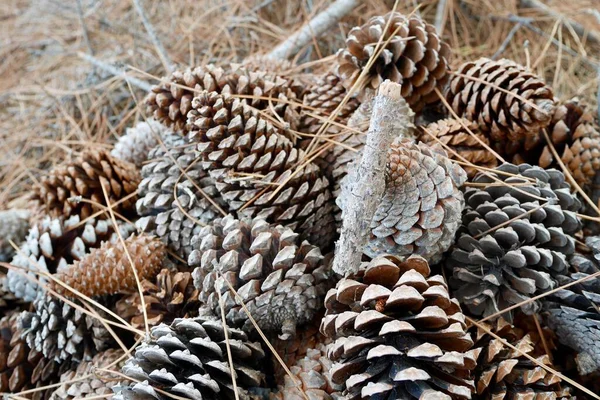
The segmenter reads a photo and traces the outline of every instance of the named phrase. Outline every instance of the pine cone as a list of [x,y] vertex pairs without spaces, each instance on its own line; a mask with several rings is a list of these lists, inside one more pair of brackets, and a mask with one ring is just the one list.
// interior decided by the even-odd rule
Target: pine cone
[[[371,236],[364,250],[365,254],[373,258],[379,255],[388,253],[402,256],[413,254],[421,255],[433,263],[438,262],[442,254],[452,245],[456,231],[460,225],[461,213],[464,203],[462,192],[458,189],[466,179],[466,174],[462,168],[448,159],[445,152],[439,147],[430,147],[422,143],[416,144],[411,139],[402,139],[391,146],[386,169],[386,189],[371,223]],[[342,193],[338,200],[338,204],[343,211],[345,200],[350,195],[348,183],[354,180],[350,174],[342,184]]]
[[[197,316],[200,303],[198,299],[199,292],[194,286],[191,272],[175,272],[164,269],[153,280],[143,280],[141,284],[144,297],[149,326],[155,326],[161,323],[169,324],[176,318],[185,318]],[[116,304],[117,314],[137,328],[144,328],[142,305],[138,293],[136,292],[119,300]]]
[[[302,326],[302,329],[297,331],[296,335],[286,340],[277,337],[269,338],[271,344],[279,356],[288,367],[295,365],[299,361],[306,356],[309,350],[314,349],[321,343],[325,342],[326,339],[319,331],[320,322],[324,312],[319,312],[309,323]],[[274,374],[276,382],[283,382],[286,372],[279,361],[273,355],[272,362],[274,366]]]
[[[561,379],[537,365],[520,353],[505,345],[499,340],[488,334],[482,329],[478,329],[476,337],[476,352],[478,356],[477,368],[475,370],[476,394],[482,398],[489,399],[547,399],[570,398],[570,388],[561,388]],[[487,328],[513,346],[534,358],[543,365],[551,366],[550,357],[545,354],[536,354],[536,344],[529,335],[500,318],[496,322],[493,327],[485,324]]]
[[[475,166],[463,166],[469,178],[473,178],[479,170],[477,167],[483,167],[492,169],[497,166],[497,159],[482,143],[490,147],[490,142],[486,135],[482,134],[479,129],[477,124],[466,119],[462,118],[461,120],[449,119],[444,119],[430,124],[421,128],[421,134],[418,139],[430,145],[440,142],[444,145],[449,147],[452,151],[448,151],[448,155],[451,159],[463,162],[470,162]],[[475,136],[471,135],[465,127],[469,129]]]
[[[62,373],[70,367],[70,363],[60,364],[52,360],[44,359],[40,353],[30,349],[20,335],[17,325],[18,314],[14,314],[0,319],[0,392],[16,394],[22,391],[38,388],[52,384],[58,381]],[[48,398],[48,390],[35,391],[29,395],[34,400]]]
[[[573,254],[575,247],[574,233],[581,229],[581,222],[575,213],[581,205],[578,199],[571,193],[562,173],[554,169],[546,170],[526,164],[519,165],[505,164],[497,168],[497,173],[478,174],[473,181],[476,186],[467,188],[465,192],[466,205],[457,242],[448,259],[446,265],[454,271],[450,284],[456,290],[454,294],[473,315],[487,317],[542,292],[552,289],[556,285],[553,277],[566,272],[568,265],[567,255]],[[531,302],[521,308],[529,315],[537,310],[537,303]],[[512,317],[508,313],[505,317],[510,321]]]
[[[29,347],[43,354],[45,358],[62,362],[69,360],[76,362],[90,360],[94,354],[111,346],[114,342],[113,338],[100,321],[50,295],[44,295],[37,298],[33,303],[35,312],[24,312],[20,314],[18,326]],[[102,318],[104,312],[96,310]]]
[[287,80],[271,73],[252,71],[238,65],[232,64],[223,68],[211,64],[182,71],[175,71],[169,79],[170,83],[162,83],[154,87],[146,100],[148,112],[153,114],[156,120],[178,131],[188,132],[187,116],[192,107],[192,100],[199,92],[204,90],[233,95],[241,95],[273,98],[278,100],[267,100],[255,98],[246,98],[244,102],[259,110],[274,111],[293,127],[299,116],[289,102],[297,102],[296,95],[292,89],[294,85]]
[[[31,228],[25,241],[10,264],[23,268],[23,271],[9,270],[7,274],[7,281],[9,289],[17,297],[29,302],[36,298],[41,288],[35,281],[48,282],[47,278],[42,275],[36,276],[38,272],[54,273],[83,258],[91,249],[100,247],[101,243],[105,241],[112,242],[119,239],[110,220],[102,220],[90,219],[81,225],[79,216],[75,215],[66,219],[53,219],[46,217]],[[118,227],[121,234],[125,239],[130,235],[134,228],[131,224],[123,224]]]
[[37,208],[40,215],[49,215],[54,218],[78,215],[84,220],[99,209],[87,202],[81,202],[74,198],[78,197],[107,206],[102,188],[104,186],[111,205],[119,204],[113,207],[113,212],[125,215],[131,214],[136,200],[135,196],[120,202],[123,198],[136,192],[140,177],[139,173],[133,164],[116,159],[103,150],[97,151],[92,150],[84,152],[77,160],[57,166],[46,176],[41,179],[41,185],[35,187],[32,199]]
[[380,83],[387,79],[402,85],[402,95],[413,110],[418,113],[426,104],[439,100],[435,88],[442,89],[448,81],[448,72],[451,49],[438,35],[434,26],[428,24],[415,14],[407,17],[397,12],[392,12],[384,16],[373,17],[365,24],[350,31],[346,40],[346,47],[337,53],[338,67],[337,73],[341,78],[344,85],[348,88],[352,87],[377,49],[379,42],[386,45],[376,58],[366,75],[367,87],[377,89]]
[[256,220],[250,225],[227,216],[202,230],[193,240],[197,249],[193,251],[188,260],[189,266],[199,266],[193,273],[196,287],[201,290],[199,299],[217,314],[221,314],[217,290],[222,294],[228,324],[253,332],[253,326],[246,313],[232,294],[224,279],[228,281],[237,292],[261,329],[268,332],[282,333],[281,338],[287,339],[295,335],[296,327],[311,321],[322,306],[322,299],[331,282],[331,269],[318,248],[305,241],[300,243],[299,235],[282,226],[272,227],[263,220]]
[[160,145],[151,150],[148,156],[149,162],[142,169],[142,180],[139,185],[138,193],[140,197],[136,204],[137,213],[142,217],[135,223],[141,231],[157,236],[173,251],[181,257],[186,258],[192,250],[190,244],[192,236],[198,233],[203,224],[207,224],[220,215],[219,210],[208,200],[210,199],[221,208],[226,207],[224,201],[220,198],[213,181],[202,168],[201,162],[197,162],[193,147],[189,146],[186,140],[177,135],[173,134],[165,137],[164,141],[169,153]]
[[[85,361],[79,364],[76,369],[71,370],[61,376],[59,381],[63,384],[56,389],[51,395],[50,400],[71,400],[77,398],[81,398],[112,395],[112,387],[116,385],[122,385],[130,382],[125,380],[119,381],[120,376],[103,371],[98,371],[99,368],[109,369],[119,371],[124,363],[124,353],[123,350],[109,349],[96,355],[89,361]],[[121,358],[123,361],[119,362]]]
[[[136,276],[133,271],[134,267],[140,280],[153,278],[160,270],[166,255],[166,250],[163,243],[149,236],[137,236],[133,235],[122,242],[119,240],[114,243],[104,242],[99,249],[94,249],[80,260],[69,266],[62,269],[55,274],[56,279],[86,296],[91,297],[105,296],[120,293],[131,293],[137,290]],[[49,286],[60,295],[71,297],[77,297],[75,293],[53,281]]]
[[541,143],[540,129],[546,128],[551,121],[555,106],[552,89],[544,83],[543,79],[528,71],[523,66],[506,59],[496,61],[485,58],[481,58],[474,62],[467,62],[459,68],[458,73],[467,77],[456,75],[452,76],[446,91],[446,97],[453,110],[460,116],[477,123],[482,132],[488,134],[496,150],[502,154],[512,155],[522,150],[529,151]]
[[170,326],[162,324],[152,329],[152,340],[139,346],[135,351],[135,357],[128,360],[122,370],[124,374],[141,382],[115,389],[119,392],[114,396],[114,400],[129,399],[145,399],[151,396],[157,400],[170,399],[154,389],[159,389],[173,395],[194,399],[203,399],[210,400],[234,398],[230,366],[228,359],[225,329],[226,330],[235,372],[239,398],[243,400],[250,399],[248,388],[261,386],[265,378],[259,370],[261,361],[265,355],[259,343],[250,342],[243,331],[223,327],[220,320],[200,318],[190,319],[176,319]]
[[0,262],[5,262],[11,259],[15,253],[15,251],[10,242],[20,245],[24,240],[30,226],[29,223],[29,211],[17,209],[11,209],[4,211],[0,211]]
[[236,213],[239,218],[261,218],[271,222],[281,224],[300,233],[302,237],[325,249],[331,246],[335,237],[334,206],[328,187],[329,183],[318,166],[309,162],[296,173],[305,155],[303,151],[295,148],[292,141],[256,111],[239,100],[230,96],[204,92],[193,99],[193,108],[189,113],[189,121],[194,127],[189,137],[198,142],[198,149],[204,162],[204,166],[215,180],[217,188],[231,211]]
[[149,152],[155,147],[160,144],[159,138],[164,139],[167,135],[174,135],[169,129],[157,121],[151,119],[146,122],[138,122],[134,127],[126,129],[126,134],[120,137],[110,154],[115,158],[134,164],[140,169],[143,164],[148,158]]
[[0,315],[5,316],[9,315],[13,313],[18,312],[22,310],[26,303],[22,299],[18,297],[9,289],[7,277],[4,273],[0,273]]
[[427,261],[420,256],[412,255],[404,261],[392,256],[380,257],[362,265],[357,275],[340,281],[335,289],[329,291],[325,299],[326,315],[322,322],[321,331],[336,342],[328,348],[328,356],[335,363],[330,371],[334,383],[346,384],[345,395],[352,399],[381,398],[407,399],[446,398],[470,398],[472,387],[470,372],[475,366],[475,355],[469,350],[474,343],[466,332],[466,324],[458,302],[449,296],[444,278],[439,275],[431,276]]
[[596,253],[596,261],[577,253],[570,257],[570,261],[576,272],[556,277],[560,286],[561,286],[585,279],[585,280],[549,295],[543,299],[545,322],[555,333],[561,343],[578,353],[575,359],[580,375],[587,375],[593,372],[600,372],[600,313],[597,309],[600,305],[600,281],[598,277],[589,279],[589,276],[600,271],[598,264],[600,247],[598,243],[600,237],[591,237],[586,240],[586,244],[594,249]]

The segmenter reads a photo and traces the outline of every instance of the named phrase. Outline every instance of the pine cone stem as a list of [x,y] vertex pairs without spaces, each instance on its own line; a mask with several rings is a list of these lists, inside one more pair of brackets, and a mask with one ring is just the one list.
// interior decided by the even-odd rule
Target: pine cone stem
[[351,195],[345,208],[340,239],[337,246],[333,269],[336,273],[346,276],[358,271],[362,254],[362,250],[367,241],[371,221],[379,204],[385,189],[385,178],[384,173],[387,160],[387,152],[394,137],[404,137],[412,122],[413,113],[401,95],[401,85],[386,80],[381,86],[374,100],[372,117],[367,135],[367,141],[355,176],[356,180],[351,183]]

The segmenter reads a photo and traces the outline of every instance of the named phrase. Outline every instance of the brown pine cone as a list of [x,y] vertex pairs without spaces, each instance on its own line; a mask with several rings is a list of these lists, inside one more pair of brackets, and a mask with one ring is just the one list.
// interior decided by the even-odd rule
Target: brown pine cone
[[301,234],[303,238],[324,249],[331,246],[335,237],[334,212],[335,207],[329,188],[329,183],[317,165],[309,163],[297,170],[305,157],[304,152],[294,147],[292,140],[256,111],[238,99],[213,92],[204,92],[193,99],[193,108],[188,114],[191,127],[190,138],[199,143],[197,148],[207,169],[223,199],[231,212],[235,212],[239,218],[261,218],[273,223],[281,224]]
[[378,43],[386,44],[366,74],[366,84],[368,88],[377,89],[380,83],[387,79],[402,84],[402,94],[413,111],[418,112],[427,104],[438,100],[435,88],[442,90],[448,80],[449,59],[451,55],[451,49],[438,35],[433,25],[428,24],[415,14],[409,17],[393,11],[385,16],[375,16],[365,24],[350,31],[346,40],[346,47],[337,53],[338,67],[337,72],[346,88],[352,87],[376,50]]
[[[443,119],[420,128],[421,135],[417,138],[426,144],[433,145],[440,142],[451,150],[444,149],[448,152],[448,157],[454,160],[471,163],[475,166],[462,166],[470,179],[478,172],[478,166],[494,169],[497,165],[498,161],[492,152],[489,151],[482,143],[490,147],[490,140],[479,129],[478,124],[463,118],[461,120],[449,119]],[[465,127],[472,131],[470,133]],[[456,152],[458,156],[453,153],[452,151]],[[471,135],[472,132],[475,136]]]
[[[165,245],[155,238],[143,235],[139,236],[134,235],[121,242],[120,240],[114,243],[106,242],[98,249],[94,249],[80,260],[69,266],[62,269],[55,274],[56,279],[85,295],[91,297],[110,295],[120,293],[130,293],[137,290],[136,276],[133,271],[134,267],[140,280],[153,278],[161,268],[166,255]],[[59,294],[69,297],[78,297],[75,293],[53,281],[49,286]]]
[[125,362],[124,352],[121,350],[109,349],[96,355],[89,361],[85,361],[79,364],[76,369],[73,369],[63,374],[60,378],[62,385],[55,389],[49,400],[71,400],[77,398],[82,398],[98,396],[108,396],[113,394],[112,387],[116,385],[123,385],[128,383],[128,380],[122,380],[120,376],[103,371],[98,371],[99,368],[114,370],[118,372]]
[[322,300],[326,290],[330,287],[332,275],[329,263],[324,259],[319,248],[299,239],[299,235],[281,226],[272,227],[263,220],[256,220],[250,225],[227,216],[202,230],[193,240],[198,249],[193,251],[188,260],[189,266],[198,266],[193,273],[196,286],[200,291],[200,300],[219,316],[221,312],[218,292],[222,294],[227,321],[232,326],[241,327],[250,332],[255,330],[246,313],[229,289],[224,279],[228,281],[237,292],[262,330],[282,334],[281,339],[289,339],[295,335],[296,329],[311,321],[322,307]]
[[[388,155],[388,162],[386,168],[386,190],[372,220],[370,238],[364,250],[365,254],[372,257],[387,253],[401,256],[413,254],[421,255],[433,263],[438,262],[442,255],[452,244],[461,220],[461,213],[464,206],[463,194],[459,189],[466,179],[466,174],[462,168],[448,159],[445,152],[438,146],[430,147],[423,143],[415,144],[411,139],[402,139],[392,145]],[[352,181],[352,176],[348,176],[342,183],[342,194],[337,200],[339,207],[344,209],[344,199],[351,195],[347,183]]]
[[465,319],[457,300],[449,296],[444,278],[440,275],[430,276],[430,269],[426,260],[414,254],[403,261],[393,256],[379,257],[362,264],[357,275],[339,281],[336,288],[329,291],[325,299],[326,315],[322,322],[321,331],[336,342],[328,348],[328,356],[335,363],[330,371],[333,383],[346,384],[345,395],[353,399],[382,398],[407,399],[448,398],[470,398],[472,389],[471,371],[475,366],[475,354],[469,351],[474,342],[466,331]]
[[261,97],[270,97],[278,100],[268,100],[253,98],[245,98],[243,102],[257,109],[269,111],[273,110],[289,124],[294,127],[299,116],[290,102],[298,101],[293,90],[293,85],[287,80],[271,73],[250,70],[242,66],[232,64],[222,68],[209,64],[184,71],[177,71],[172,74],[168,83],[162,83],[154,87],[146,100],[148,112],[152,114],[156,120],[179,131],[187,132],[188,113],[192,108],[192,99],[203,90],[233,95],[247,95]]
[[446,90],[446,99],[458,116],[477,123],[482,132],[487,133],[496,150],[503,155],[512,155],[522,150],[529,151],[539,145],[541,141],[540,130],[548,126],[551,121],[555,106],[552,90],[542,79],[515,62],[505,59],[496,61],[481,57],[478,61],[464,63],[457,72],[465,76],[453,75]]
[[[169,324],[176,318],[185,318],[197,316],[200,303],[198,299],[199,291],[194,286],[193,279],[190,272],[177,272],[164,269],[152,280],[145,279],[141,282],[149,326],[153,326],[163,323]],[[127,321],[136,328],[141,328],[145,326],[141,301],[137,292],[120,299],[116,304],[116,311],[119,316]]]
[[83,220],[100,209],[87,202],[77,201],[77,197],[107,206],[101,184],[105,188],[108,199],[111,205],[119,204],[113,207],[113,212],[128,215],[135,213],[134,205],[137,198],[135,195],[124,201],[119,202],[123,198],[136,192],[141,177],[135,165],[112,157],[109,153],[103,150],[88,150],[75,160],[55,167],[48,176],[42,177],[40,186],[35,186],[32,199],[39,215],[49,215],[54,218],[78,215]]
[[[475,346],[478,356],[475,374],[476,394],[482,398],[489,399],[549,399],[570,398],[570,388],[566,387],[561,388],[562,380],[531,361],[519,352],[512,349],[481,329],[477,329]],[[533,357],[541,364],[551,366],[550,357],[539,350],[540,344],[533,341],[531,336],[500,318],[491,326],[484,324],[487,328],[504,340],[524,353]]]

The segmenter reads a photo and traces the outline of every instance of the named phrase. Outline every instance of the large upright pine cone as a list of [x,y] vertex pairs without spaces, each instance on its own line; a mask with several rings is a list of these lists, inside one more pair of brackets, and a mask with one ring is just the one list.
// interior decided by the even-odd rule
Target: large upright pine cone
[[380,83],[387,79],[402,85],[402,95],[414,111],[418,112],[427,104],[437,100],[436,88],[441,90],[448,80],[449,59],[451,55],[451,49],[438,35],[434,26],[427,23],[414,13],[410,18],[394,11],[384,16],[372,17],[364,26],[352,28],[346,40],[346,47],[337,53],[338,65],[338,74],[346,87],[351,88],[376,51],[377,45],[384,46],[366,75],[368,87],[377,89]]
[[[65,219],[54,219],[47,217],[31,228],[25,241],[11,262],[11,264],[24,269],[19,271],[10,269],[7,274],[7,281],[9,289],[19,298],[32,302],[37,296],[41,288],[35,281],[47,282],[49,279],[42,275],[37,276],[36,272],[54,273],[83,258],[91,249],[99,247],[102,242],[119,240],[110,220],[89,219],[84,224],[80,224],[80,217],[76,215]],[[134,228],[131,224],[120,224],[119,229],[121,234],[125,239],[130,235]]]
[[[569,265],[567,256],[575,251],[574,233],[581,229],[581,222],[575,214],[581,204],[571,192],[562,173],[554,169],[546,170],[526,164],[519,165],[505,164],[497,168],[497,173],[481,173],[472,180],[476,186],[467,188],[465,192],[466,206],[457,242],[447,261],[447,266],[453,270],[453,277],[450,282],[452,288],[457,289],[453,293],[470,312],[477,316],[489,316],[542,292],[552,289],[555,285],[554,276],[565,273]],[[522,306],[523,311],[530,314],[538,308],[535,301]]]
[[[466,179],[466,174],[462,168],[447,158],[445,151],[438,146],[430,147],[424,143],[415,144],[411,139],[402,139],[391,146],[386,167],[386,186],[384,194],[371,223],[370,238],[363,252],[372,257],[387,253],[401,256],[413,254],[421,255],[433,263],[438,262],[442,255],[452,244],[461,219],[461,212],[464,205],[463,195],[459,188]],[[342,193],[338,200],[338,204],[343,211],[345,199],[350,195],[348,184],[354,180],[351,173],[342,184]]]
[[[121,293],[131,293],[137,291],[136,272],[139,279],[152,279],[160,270],[166,255],[165,245],[154,238],[145,235],[137,236],[133,235],[122,242],[119,240],[113,243],[105,241],[100,248],[94,249],[80,260],[67,267],[63,268],[54,275],[57,280],[88,297],[106,296]],[[77,297],[76,293],[54,281],[50,283],[50,287],[60,295],[68,297]]]
[[[49,293],[37,298],[33,303],[35,311],[31,312],[21,312],[18,323],[23,336],[31,348],[43,354],[45,358],[62,362],[69,360],[77,362],[89,360],[98,352],[110,347],[114,341],[110,333],[98,319],[86,314],[78,308],[73,307],[57,298],[52,297]],[[96,310],[101,318],[104,313],[100,310]],[[79,305],[85,310],[85,306]]]
[[[600,278],[596,277],[590,279],[589,276],[599,272],[597,261],[576,253],[569,259],[575,270],[569,274],[558,277],[558,284],[562,286],[577,281],[581,281],[576,284],[551,294],[543,298],[545,320],[549,327],[555,331],[560,343],[574,350],[577,354],[575,359],[580,375],[587,375],[596,371],[600,372],[600,314],[599,310],[600,304]],[[586,242],[588,246],[594,248],[597,259],[600,259],[599,237],[590,237]]]
[[113,395],[112,386],[125,384],[129,381],[123,380],[119,375],[97,370],[100,368],[119,371],[125,361],[123,350],[109,349],[105,351],[97,354],[89,361],[85,361],[79,364],[76,369],[72,369],[60,377],[60,382],[62,385],[55,389],[51,395],[50,400],[68,400],[79,399],[89,397]]
[[19,246],[25,238],[30,225],[29,224],[29,211],[17,209],[8,209],[10,210],[0,211],[0,262],[5,262],[11,259],[15,253],[15,251],[10,242],[12,242]]
[[[197,316],[200,303],[198,299],[199,291],[195,288],[192,277],[190,272],[177,272],[164,269],[153,279],[149,280],[145,279],[141,283],[146,309],[148,324],[154,326],[163,323],[169,324],[176,318],[184,318]],[[141,328],[145,326],[142,305],[138,292],[129,295],[117,301],[116,306],[116,311],[119,316],[127,321],[136,328]]]
[[160,144],[160,140],[169,135],[173,134],[170,129],[155,120],[151,120],[139,122],[133,127],[126,129],[126,134],[120,137],[114,147],[110,154],[114,157],[121,160],[135,164],[140,169],[144,162],[148,159],[149,153],[153,148]]
[[[257,98],[244,98],[243,102],[255,108],[269,112],[273,109],[277,115],[293,126],[298,119],[297,113],[289,102],[298,102],[296,95],[293,90],[293,83],[272,73],[250,70],[242,66],[232,64],[223,68],[210,64],[183,71],[177,71],[172,74],[168,82],[154,86],[146,101],[148,112],[153,114],[156,120],[179,131],[187,132],[187,114],[192,108],[192,99],[200,92],[204,90],[233,95],[255,96]],[[273,98],[265,101],[264,97]]]
[[139,381],[128,386],[114,388],[118,393],[114,396],[115,400],[129,399],[136,400],[146,399],[152,397],[158,400],[165,400],[171,398],[154,389],[159,389],[173,395],[193,399],[203,399],[210,400],[235,398],[227,349],[228,344],[230,346],[239,398],[243,400],[249,400],[250,396],[247,389],[262,386],[264,377],[260,371],[262,359],[266,356],[259,343],[251,342],[243,331],[230,328],[224,328],[220,319],[211,319],[198,317],[193,319],[176,319],[170,326],[162,324],[152,329],[152,339],[136,348],[134,357],[128,360],[122,370],[124,374]]
[[115,213],[126,214],[133,212],[136,199],[135,194],[124,201],[120,201],[125,197],[135,193],[140,180],[140,176],[135,165],[115,158],[103,150],[90,150],[83,153],[76,160],[61,164],[50,171],[49,175],[42,178],[40,185],[34,187],[33,201],[41,215],[49,215],[53,217],[67,217],[78,214],[83,220],[100,209],[88,202],[78,201],[79,196],[83,199],[98,203],[103,206],[107,205],[102,189],[103,185],[109,201]]
[[272,227],[263,220],[257,220],[250,224],[236,220],[228,215],[202,230],[194,240],[196,248],[188,259],[189,266],[198,266],[194,272],[196,286],[201,290],[200,297],[217,315],[221,314],[218,292],[222,295],[227,323],[251,332],[254,328],[241,304],[231,292],[225,280],[236,290],[254,319],[262,330],[281,334],[284,339],[294,335],[297,327],[311,321],[322,306],[322,299],[331,282],[331,272],[329,263],[325,262],[319,248],[299,239],[299,235],[288,229],[280,226]]
[[[20,336],[20,332],[17,326],[18,315],[14,314],[10,316],[6,316],[0,319],[0,392],[15,394],[25,390],[39,388],[57,382],[64,371],[69,369],[70,362],[60,364],[54,361],[43,358],[42,354],[29,348],[25,342]],[[30,394],[34,400],[47,398],[48,394],[47,390],[41,390]]]
[[273,223],[281,224],[300,233],[302,237],[323,248],[329,248],[335,236],[334,215],[334,204],[328,187],[329,183],[318,166],[313,163],[303,164],[305,153],[294,147],[291,139],[257,112],[239,99],[205,91],[194,98],[189,116],[190,125],[194,126],[190,133],[190,138],[199,143],[197,148],[207,169],[216,182],[217,188],[231,211],[236,213],[239,218],[261,218]]
[[[481,329],[477,329],[475,347],[478,354],[477,366],[475,373],[476,394],[481,398],[490,399],[554,399],[570,397],[570,390],[566,387],[561,388],[562,380],[531,361],[522,354],[512,349]],[[540,344],[534,342],[531,336],[500,318],[491,326],[484,324],[488,329],[501,338],[524,353],[534,358],[543,365],[551,366],[550,357],[537,351]]]
[[320,330],[327,336],[336,340],[329,348],[328,356],[335,363],[330,371],[334,383],[346,384],[345,394],[351,399],[383,398],[400,399],[455,398],[470,398],[472,387],[470,372],[475,366],[475,354],[468,350],[474,345],[466,329],[465,319],[458,302],[449,296],[444,278],[440,275],[430,276],[430,269],[426,260],[414,254],[404,261],[392,256],[376,258],[368,263],[363,263],[357,275],[342,279],[335,289],[331,289],[326,296],[325,305],[327,310]]
[[136,203],[137,214],[141,217],[135,224],[141,231],[158,236],[173,251],[181,257],[186,258],[192,250],[190,244],[192,236],[198,233],[203,224],[208,224],[221,214],[216,206],[226,207],[224,201],[220,198],[213,181],[203,169],[200,161],[196,159],[193,148],[186,140],[175,134],[165,136],[166,149],[160,144],[150,151],[148,157],[151,161],[142,168],[142,180],[139,185],[139,199]]
[[[430,145],[440,142],[449,148],[447,151],[449,157],[454,160],[471,163],[473,166],[462,165],[470,179],[473,178],[480,169],[476,167],[495,168],[497,165],[497,160],[493,153],[488,150],[484,145],[490,147],[490,142],[486,135],[482,134],[477,124],[464,118],[460,120],[452,119],[443,119],[420,128],[421,133],[418,139]],[[470,133],[465,127],[472,131]]]
[[446,99],[458,116],[476,122],[482,131],[489,134],[496,150],[503,154],[512,155],[521,150],[529,151],[537,146],[541,141],[540,130],[548,126],[551,121],[555,106],[552,89],[545,84],[544,80],[517,63],[506,59],[496,61],[485,58],[481,58],[474,62],[467,62],[459,68],[458,73],[465,76],[454,75],[451,79],[446,91]]

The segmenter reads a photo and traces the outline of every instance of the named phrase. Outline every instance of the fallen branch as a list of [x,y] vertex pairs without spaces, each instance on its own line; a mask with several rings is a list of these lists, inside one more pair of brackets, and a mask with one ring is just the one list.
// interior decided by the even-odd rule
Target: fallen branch
[[170,74],[175,68],[173,63],[157,35],[152,24],[150,22],[140,1],[142,0],[133,0],[134,5],[138,14],[139,15],[146,30],[158,54],[158,55],[166,70]]
[[435,21],[434,25],[439,35],[442,36],[443,30],[445,23],[445,19],[447,3],[447,0],[439,0],[436,10]]
[[343,17],[355,8],[359,4],[359,0],[337,0],[325,10],[317,15],[287,39],[272,50],[267,56],[274,59],[286,59],[290,56],[296,53],[304,46],[312,41],[314,37],[318,37],[333,26]]
[[343,215],[343,224],[340,238],[337,244],[333,266],[333,270],[340,275],[347,276],[357,272],[359,268],[364,248],[369,234],[371,221],[380,201],[385,189],[385,172],[388,150],[394,138],[406,136],[405,132],[412,124],[412,112],[401,94],[401,85],[387,80],[380,85],[378,93],[373,101],[373,109],[365,146],[362,152],[362,157],[355,170],[347,177],[349,190],[345,201]]
[[498,49],[491,57],[492,60],[496,60],[506,49],[508,45],[513,38],[516,33],[520,28],[523,24],[522,22],[519,22],[513,26],[499,48]]
[[87,61],[93,65],[106,72],[113,75],[122,77],[132,85],[141,89],[147,92],[151,90],[152,86],[148,83],[137,78],[129,76],[124,68],[109,64],[96,58],[96,57],[78,51],[77,55],[81,58]]

